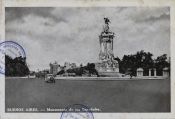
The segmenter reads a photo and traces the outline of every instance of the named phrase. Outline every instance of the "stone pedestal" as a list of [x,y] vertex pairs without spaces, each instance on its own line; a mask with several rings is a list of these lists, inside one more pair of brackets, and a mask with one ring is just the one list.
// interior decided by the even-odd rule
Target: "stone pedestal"
[[155,78],[157,76],[157,72],[155,67],[154,69],[154,74]]
[[137,75],[138,77],[142,77],[143,75],[143,68],[138,68],[137,71]]
[[167,67],[163,68],[163,77],[169,77],[169,72]]
[[151,76],[151,69],[149,69],[149,76]]
[[109,72],[113,71],[113,67],[107,66],[106,69],[107,72]]
[[119,68],[115,68],[114,70],[115,72],[119,72]]

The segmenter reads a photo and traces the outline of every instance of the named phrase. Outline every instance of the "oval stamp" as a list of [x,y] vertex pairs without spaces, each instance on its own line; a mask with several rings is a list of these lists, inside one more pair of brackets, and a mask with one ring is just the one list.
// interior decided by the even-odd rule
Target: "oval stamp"
[[60,119],[94,119],[94,118],[93,114],[87,106],[80,104],[73,104],[75,105],[71,105],[66,108],[64,112],[62,112],[61,117]]
[[13,59],[17,57],[24,57],[22,58],[26,57],[26,56],[25,52],[22,46],[17,43],[13,41],[3,41],[5,42],[1,42],[0,45],[0,72],[1,74],[5,74],[5,55],[7,55]]

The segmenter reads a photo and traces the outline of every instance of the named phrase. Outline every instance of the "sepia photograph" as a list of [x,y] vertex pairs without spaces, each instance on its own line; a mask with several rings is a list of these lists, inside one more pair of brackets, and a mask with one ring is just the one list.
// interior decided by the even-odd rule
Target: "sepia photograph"
[[[135,7],[130,6],[126,7],[5,7],[5,41],[0,43],[0,56],[5,55],[0,62],[0,73],[5,75],[5,113],[16,113],[27,112],[34,113],[38,112],[45,113],[55,113],[78,110],[80,111],[87,110],[90,112],[99,113],[146,113],[171,112],[171,74],[170,29],[170,7]],[[93,119],[93,115],[89,114],[87,119]],[[61,116],[65,117],[64,112]]]

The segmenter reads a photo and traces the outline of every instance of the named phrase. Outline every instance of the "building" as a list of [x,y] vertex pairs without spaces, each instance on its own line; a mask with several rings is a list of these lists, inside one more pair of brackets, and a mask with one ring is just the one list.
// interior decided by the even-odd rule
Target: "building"
[[65,62],[64,65],[65,70],[76,68],[76,64],[75,63]]
[[72,63],[71,66],[72,69],[77,67],[76,64],[77,63]]
[[56,74],[61,70],[61,69],[60,65],[56,62],[52,63],[50,63],[50,73],[55,75]]

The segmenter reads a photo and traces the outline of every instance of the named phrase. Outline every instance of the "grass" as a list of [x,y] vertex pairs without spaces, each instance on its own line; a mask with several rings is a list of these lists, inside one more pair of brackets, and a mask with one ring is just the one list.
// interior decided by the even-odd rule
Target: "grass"
[[6,108],[27,108],[31,107],[38,108],[39,111],[46,111],[46,108],[64,108],[72,104],[82,104],[94,108],[99,108],[103,112],[170,112],[170,80],[167,79],[163,80],[136,80],[128,81],[130,80],[102,81],[95,81],[91,80],[87,81],[75,80],[77,81],[71,80],[56,80],[56,84],[45,83],[43,79],[21,79],[19,78],[13,79],[10,78],[5,80],[5,104]]

